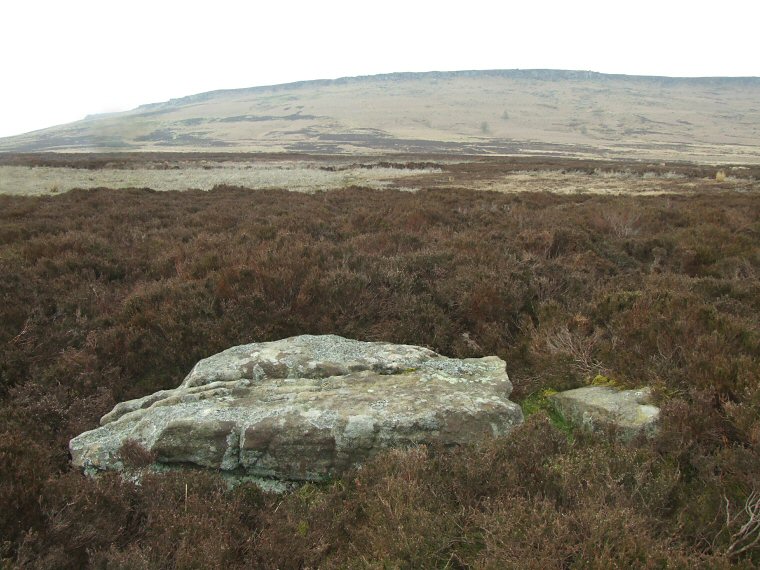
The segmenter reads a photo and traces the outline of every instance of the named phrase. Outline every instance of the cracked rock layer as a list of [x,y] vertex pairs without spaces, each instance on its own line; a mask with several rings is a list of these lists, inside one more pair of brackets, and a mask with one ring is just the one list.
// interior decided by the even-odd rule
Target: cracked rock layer
[[90,472],[124,469],[120,451],[124,442],[134,441],[152,454],[155,469],[194,467],[214,469],[232,477],[276,478],[286,480],[318,480],[335,475],[387,448],[425,443],[452,445],[474,443],[486,437],[501,435],[523,421],[520,407],[508,400],[512,388],[502,360],[494,356],[476,359],[451,359],[422,347],[350,340],[334,335],[317,336],[305,335],[278,341],[237,346],[198,362],[179,387],[118,404],[101,419],[101,427],[70,440],[72,463]]

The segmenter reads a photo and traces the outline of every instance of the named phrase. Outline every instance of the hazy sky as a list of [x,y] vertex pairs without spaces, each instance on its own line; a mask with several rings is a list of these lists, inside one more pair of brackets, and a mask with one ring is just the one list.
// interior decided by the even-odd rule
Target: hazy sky
[[81,119],[87,114],[130,109],[138,105],[215,89],[266,85],[300,80],[405,71],[536,68],[575,69],[615,73],[684,76],[760,76],[760,43],[757,28],[760,6],[759,0],[724,0],[720,2],[668,0],[462,1],[309,1],[185,2],[132,0],[128,2],[7,0],[0,7],[0,51],[2,55],[0,93],[0,137]]

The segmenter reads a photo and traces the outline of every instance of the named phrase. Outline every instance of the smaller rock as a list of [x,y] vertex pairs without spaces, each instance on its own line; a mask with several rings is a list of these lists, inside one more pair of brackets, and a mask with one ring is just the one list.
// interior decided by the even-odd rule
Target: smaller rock
[[550,400],[557,411],[563,415],[567,421],[577,426],[597,431],[612,428],[616,429],[619,439],[627,441],[642,433],[650,437],[656,433],[660,409],[652,404],[651,390],[647,388],[628,390],[621,390],[604,386],[591,386],[558,393],[551,396]]

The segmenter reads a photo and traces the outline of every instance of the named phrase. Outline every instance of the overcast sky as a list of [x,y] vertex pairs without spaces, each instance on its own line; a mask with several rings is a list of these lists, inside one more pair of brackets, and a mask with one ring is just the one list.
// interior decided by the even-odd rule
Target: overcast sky
[[0,5],[0,137],[81,119],[87,114],[130,109],[139,105],[211,90],[265,85],[302,80],[405,71],[536,68],[575,69],[614,73],[681,76],[760,76],[760,43],[757,30],[760,0],[724,0],[720,2],[668,0],[545,1],[421,1],[343,2],[328,0],[300,2],[282,0],[189,2],[131,0],[127,2],[7,0]]

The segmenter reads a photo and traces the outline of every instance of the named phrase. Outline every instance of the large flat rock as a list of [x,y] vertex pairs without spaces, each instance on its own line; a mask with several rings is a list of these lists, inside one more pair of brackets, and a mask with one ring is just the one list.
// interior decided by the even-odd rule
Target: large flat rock
[[155,469],[191,467],[211,468],[233,477],[259,477],[289,480],[318,480],[338,474],[386,448],[424,443],[455,445],[471,443],[507,432],[522,421],[522,411],[508,399],[512,388],[502,360],[494,356],[477,359],[450,359],[422,347],[355,341],[332,335],[318,336],[305,335],[267,343],[258,343],[234,347],[199,362],[178,388],[121,403],[101,419],[101,427],[82,434],[69,442],[73,464],[92,472],[125,468],[120,452],[124,442],[135,442],[153,455]]

